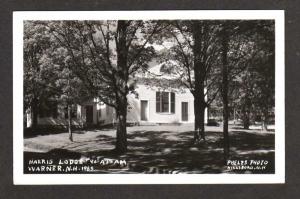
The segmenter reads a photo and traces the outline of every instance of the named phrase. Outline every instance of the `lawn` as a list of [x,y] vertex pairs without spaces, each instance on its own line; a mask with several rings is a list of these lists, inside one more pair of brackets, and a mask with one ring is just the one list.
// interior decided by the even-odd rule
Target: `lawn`
[[[52,159],[55,165],[59,160],[84,160],[82,159],[101,160],[105,159],[112,160],[125,160],[127,165],[108,165],[94,164],[91,172],[85,169],[77,170],[71,170],[70,173],[176,173],[274,173],[274,140],[275,136],[273,131],[262,131],[258,129],[244,130],[235,126],[230,126],[230,159],[236,163],[247,160],[248,162],[253,161],[257,163],[262,160],[269,162],[263,170],[250,168],[241,170],[229,169],[225,164],[223,159],[222,138],[222,127],[206,127],[206,142],[201,142],[197,144],[192,144],[193,136],[193,125],[181,125],[177,126],[139,126],[127,127],[128,135],[128,152],[122,156],[114,153],[115,136],[115,129],[107,129],[82,131],[78,130],[74,132],[74,142],[69,142],[67,133],[62,133],[46,135],[39,135],[24,139],[24,169],[25,173],[37,173],[28,170],[28,166],[32,166],[28,162],[35,159]],[[91,164],[86,163],[87,166],[91,166]]]

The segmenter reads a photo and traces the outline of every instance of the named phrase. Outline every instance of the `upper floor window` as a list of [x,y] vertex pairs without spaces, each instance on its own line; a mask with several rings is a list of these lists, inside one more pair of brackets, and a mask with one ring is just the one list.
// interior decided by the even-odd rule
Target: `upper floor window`
[[156,92],[156,112],[159,113],[175,113],[175,93],[171,92]]

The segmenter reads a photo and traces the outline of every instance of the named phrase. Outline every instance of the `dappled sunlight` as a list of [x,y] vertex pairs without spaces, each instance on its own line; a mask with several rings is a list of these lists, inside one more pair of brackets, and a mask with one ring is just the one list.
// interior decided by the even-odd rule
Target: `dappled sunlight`
[[[128,153],[121,155],[114,152],[115,142],[115,129],[100,131],[102,130],[82,131],[77,131],[74,134],[74,142],[69,142],[67,133],[41,136],[30,138],[24,140],[24,147],[26,147],[25,158],[31,157],[35,154],[39,156],[47,155],[56,156],[62,158],[70,153],[77,154],[78,157],[98,157],[119,158],[126,159],[128,166],[119,170],[116,168],[102,170],[101,168],[94,172],[99,173],[162,173],[166,174],[173,173],[235,173],[226,170],[223,158],[223,135],[219,127],[217,132],[211,129],[217,129],[217,127],[210,128],[206,133],[206,140],[193,145],[193,131],[189,129],[183,132],[183,126],[164,126],[160,132],[158,127],[154,127],[134,126],[132,127],[127,127],[128,133]],[[263,134],[257,132],[238,130],[230,131],[230,159],[253,159],[262,158],[274,163],[274,134],[267,133]],[[269,168],[271,169],[264,172],[270,173],[274,172],[274,165]],[[63,149],[63,154],[58,151]],[[39,152],[48,152],[46,153],[37,153]]]
[[235,153],[241,155],[247,155],[251,154],[258,155],[262,154],[275,153],[275,150],[258,150],[246,151],[236,150]]
[[129,138],[128,141],[133,142],[145,142],[150,140],[147,138],[140,137],[136,137],[134,138]]
[[166,138],[164,139],[175,141],[179,141],[180,140],[177,135],[167,135],[163,137]]

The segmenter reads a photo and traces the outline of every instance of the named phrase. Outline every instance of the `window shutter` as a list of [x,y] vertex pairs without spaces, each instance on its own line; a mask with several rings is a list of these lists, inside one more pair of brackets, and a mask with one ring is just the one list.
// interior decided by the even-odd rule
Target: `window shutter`
[[175,93],[171,92],[171,113],[175,113]]
[[160,96],[160,92],[156,92],[156,112],[159,112],[157,113],[161,112],[160,106],[161,108],[160,101],[161,103]]

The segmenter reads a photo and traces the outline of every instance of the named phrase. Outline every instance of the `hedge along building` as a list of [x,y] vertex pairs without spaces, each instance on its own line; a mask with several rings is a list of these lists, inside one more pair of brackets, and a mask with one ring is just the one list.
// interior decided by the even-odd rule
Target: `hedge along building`
[[[145,74],[136,76],[135,81],[135,87],[134,92],[128,94],[127,122],[140,125],[169,124],[194,123],[194,98],[188,89],[182,86],[179,80],[171,75],[166,74],[161,70],[164,64],[158,64],[153,61],[150,65],[149,71]],[[105,125],[114,124],[116,121],[116,116],[114,108],[107,105],[96,99],[91,99],[79,105],[73,105],[72,110],[72,125],[81,127],[95,125]],[[56,125],[65,126],[68,124],[67,111],[65,107],[59,104],[54,101],[50,102],[43,107],[40,108],[38,119],[38,125],[48,126],[49,125]],[[30,127],[32,123],[30,111],[27,111],[27,127]],[[205,123],[207,123],[207,109],[205,112]]]

